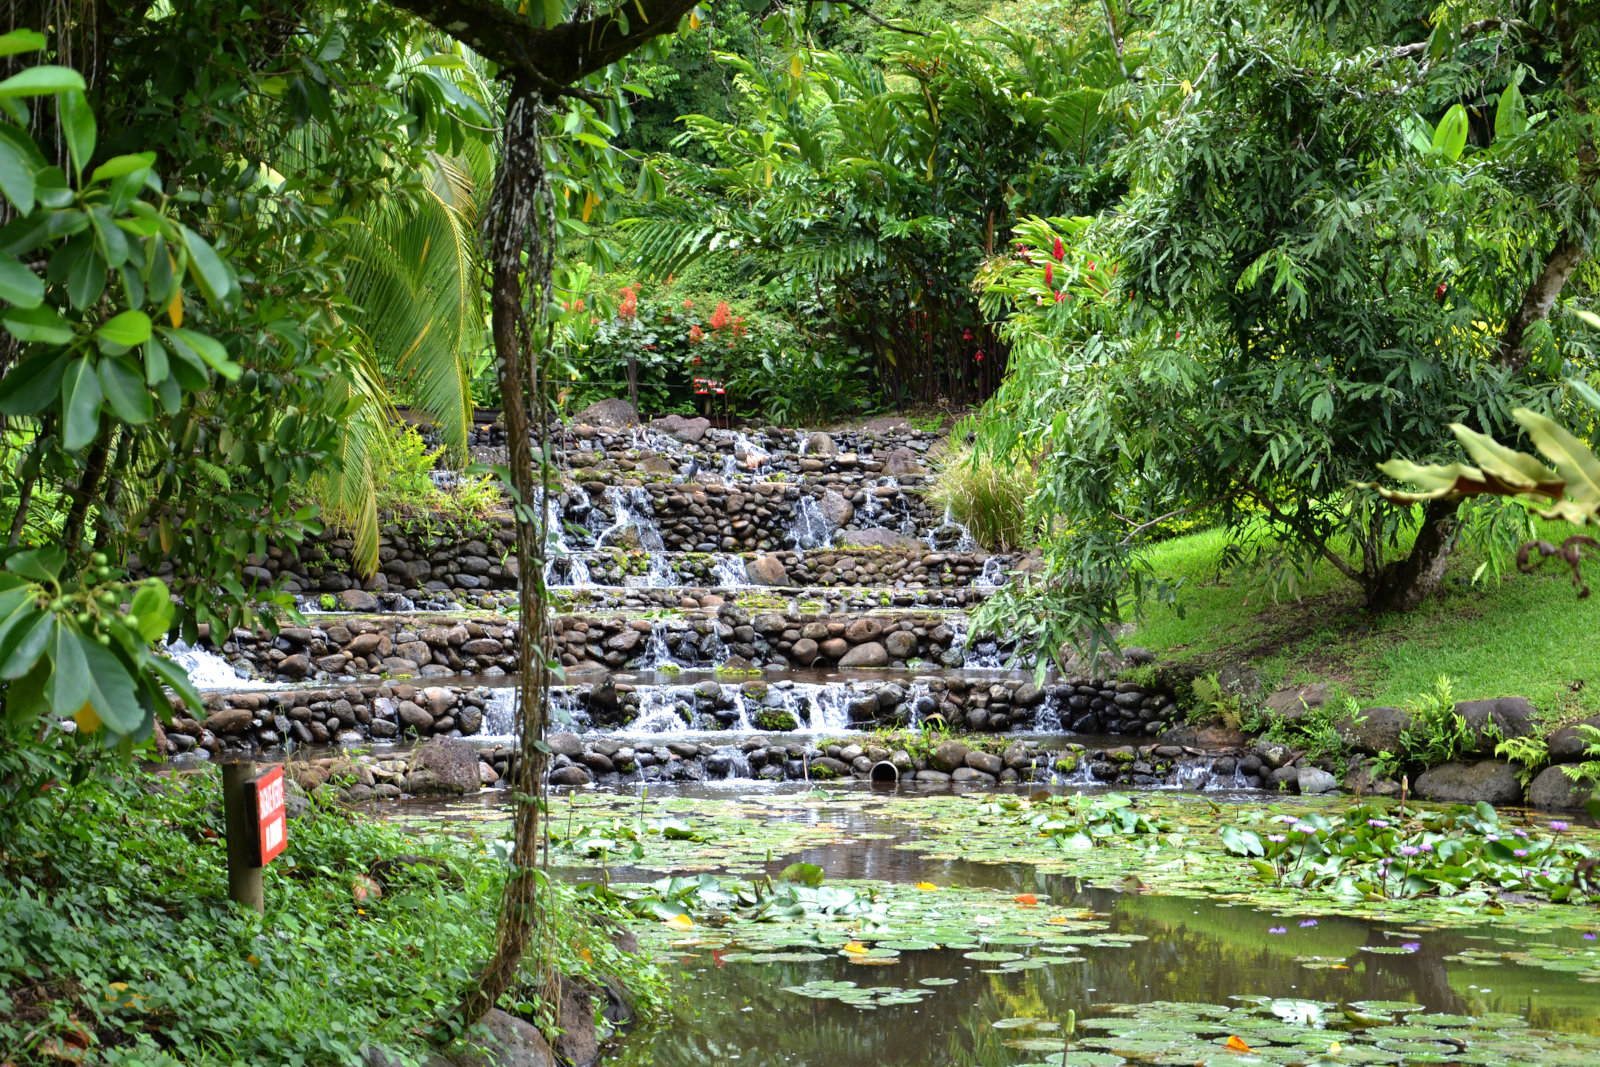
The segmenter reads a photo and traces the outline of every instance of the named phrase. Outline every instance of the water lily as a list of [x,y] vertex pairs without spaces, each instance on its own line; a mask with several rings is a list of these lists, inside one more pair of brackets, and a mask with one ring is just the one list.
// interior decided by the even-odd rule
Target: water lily
[[1288,931],[1286,927],[1279,926],[1277,927],[1270,927],[1268,931],[1271,934],[1284,934]]
[[1422,849],[1415,846],[1405,845],[1399,847],[1398,851],[1403,855],[1409,857],[1418,855]]
[[1557,832],[1561,832],[1567,830],[1570,824],[1568,822],[1560,820],[1552,820],[1549,825],[1551,830]]
[[1317,920],[1313,919],[1307,919],[1301,921],[1298,925],[1302,928],[1316,927],[1318,924]]
[[1421,949],[1421,945],[1417,942],[1405,942],[1400,947],[1408,952],[1415,952]]
[[1268,837],[1269,842],[1280,843],[1286,841],[1286,836],[1282,834],[1269,834]]

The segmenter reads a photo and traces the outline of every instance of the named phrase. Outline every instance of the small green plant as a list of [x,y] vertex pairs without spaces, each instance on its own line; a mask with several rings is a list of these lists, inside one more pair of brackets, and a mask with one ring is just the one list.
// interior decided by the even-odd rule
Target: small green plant
[[[1406,763],[1432,766],[1456,760],[1473,750],[1477,740],[1471,727],[1461,715],[1456,712],[1451,678],[1440,674],[1433,690],[1407,702],[1405,706],[1410,715],[1410,722],[1401,734],[1401,753]],[[1491,724],[1488,729],[1497,738],[1498,732]]]
[[1217,721],[1232,730],[1248,730],[1253,724],[1243,708],[1240,694],[1225,692],[1217,672],[1195,677],[1190,683],[1193,699],[1186,714],[1186,721],[1193,725]]
[[1496,745],[1495,754],[1519,765],[1518,778],[1525,790],[1536,775],[1549,764],[1549,754],[1547,741],[1542,736],[1505,738]]
[[1593,789],[1600,785],[1600,729],[1588,724],[1578,724],[1576,728],[1585,743],[1584,760],[1578,763],[1561,765],[1561,770],[1570,780],[1579,785]]
[[319,605],[323,611],[331,612],[337,609],[339,605],[339,601],[335,595],[331,593],[324,593],[319,596]]

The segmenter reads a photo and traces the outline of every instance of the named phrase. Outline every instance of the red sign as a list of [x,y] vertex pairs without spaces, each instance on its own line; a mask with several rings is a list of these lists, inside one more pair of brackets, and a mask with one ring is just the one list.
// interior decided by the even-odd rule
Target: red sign
[[283,772],[281,766],[274,768],[250,783],[251,795],[254,801],[257,831],[255,860],[257,866],[264,866],[285,850],[287,830]]

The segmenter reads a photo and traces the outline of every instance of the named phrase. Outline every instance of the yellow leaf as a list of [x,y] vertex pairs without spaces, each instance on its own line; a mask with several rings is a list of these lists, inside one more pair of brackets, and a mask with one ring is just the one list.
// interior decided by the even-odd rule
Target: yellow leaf
[[939,887],[932,883],[924,881],[916,884],[915,888],[924,891],[935,891],[939,889]]
[[1338,1041],[1334,1041],[1327,1050],[1330,1055],[1338,1055],[1342,1050],[1342,1046]]
[[167,311],[170,323],[174,328],[181,327],[184,319],[184,307],[181,287],[175,286],[173,296],[168,306]]
[[1232,1051],[1249,1053],[1254,1051],[1248,1044],[1236,1035],[1230,1035],[1226,1043],[1226,1047]]
[[590,218],[597,201],[592,191],[587,190],[582,210],[582,220],[587,223]]
[[528,0],[520,0],[517,15],[528,15]]
[[697,30],[701,24],[701,21],[696,10],[691,10],[689,20],[689,25],[691,30]]
[[128,983],[119,981],[110,983],[108,988],[121,992],[126,991],[130,988]]
[[247,955],[247,962],[255,965],[259,965],[259,959],[253,954]]
[[93,734],[102,726],[102,720],[87,701],[72,717],[81,731],[86,734]]
[[844,952],[854,954],[866,954],[868,951],[867,947],[860,942],[852,940],[842,947]]
[[579,950],[579,955],[585,962],[592,963],[593,961],[593,955],[591,950],[587,948],[583,948]]
[[793,77],[798,78],[802,76],[804,69],[804,65],[801,55],[797,52],[792,56],[790,66],[790,72]]
[[773,170],[771,162],[767,162],[765,165],[765,182],[766,186],[770,187],[773,179]]
[[674,929],[682,930],[686,930],[690,928],[694,925],[691,919],[685,914],[681,914],[665,921],[665,924]]

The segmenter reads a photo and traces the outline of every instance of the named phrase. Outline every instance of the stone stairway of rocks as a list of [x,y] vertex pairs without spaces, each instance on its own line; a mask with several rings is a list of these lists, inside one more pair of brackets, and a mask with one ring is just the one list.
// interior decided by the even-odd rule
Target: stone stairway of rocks
[[[1150,785],[1248,784],[1233,769],[1180,746],[1155,741],[1177,716],[1172,694],[1129,679],[1037,678],[1006,640],[972,633],[969,613],[1030,561],[986,552],[924,497],[939,436],[912,429],[810,433],[789,430],[729,431],[675,416],[645,426],[576,424],[560,434],[563,487],[545,502],[551,522],[547,580],[557,596],[551,633],[565,676],[555,692],[554,784],[736,777],[779,779],[890,778],[977,783],[1059,778]],[[470,525],[395,521],[383,527],[379,574],[363,580],[350,566],[351,542],[337,533],[251,561],[257,577],[282,579],[303,605],[307,626],[203,635],[201,648],[173,650],[208,691],[203,719],[180,713],[166,739],[175,751],[216,753],[228,747],[297,748],[461,737],[479,748],[483,782],[507,772],[517,663],[514,535],[507,515]],[[937,749],[884,741],[889,729],[962,735]],[[501,459],[504,438],[491,426],[474,431],[478,458]]]

